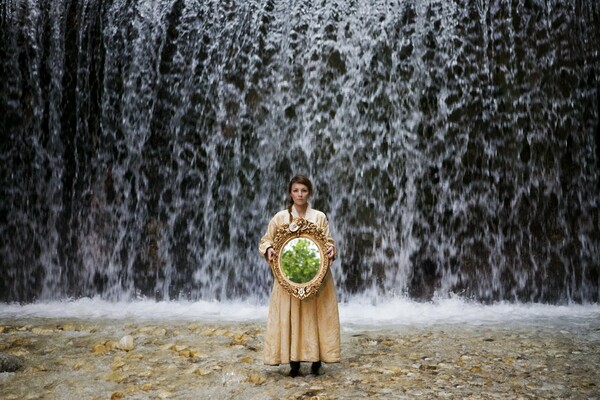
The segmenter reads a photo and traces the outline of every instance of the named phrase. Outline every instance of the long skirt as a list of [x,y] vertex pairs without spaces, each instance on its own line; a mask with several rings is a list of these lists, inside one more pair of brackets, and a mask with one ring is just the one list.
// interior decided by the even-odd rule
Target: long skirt
[[269,310],[264,342],[264,362],[268,365],[276,365],[288,363],[294,361],[335,363],[340,361],[340,328],[337,298],[331,271],[326,277],[318,293],[306,299],[301,300],[291,295],[275,281],[270,299]]

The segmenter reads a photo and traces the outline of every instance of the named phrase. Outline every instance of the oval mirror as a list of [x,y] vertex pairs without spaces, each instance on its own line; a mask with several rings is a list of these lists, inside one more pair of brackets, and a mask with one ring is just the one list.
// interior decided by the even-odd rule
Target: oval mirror
[[304,299],[316,293],[319,289],[326,275],[329,265],[329,260],[326,254],[327,246],[327,239],[323,231],[315,224],[301,218],[296,218],[289,224],[283,225],[276,233],[273,245],[275,256],[271,264],[272,271],[279,284],[291,294],[300,299]]
[[300,237],[288,240],[284,245],[281,251],[280,265],[285,277],[294,283],[302,284],[312,281],[320,269],[321,259],[319,248],[313,240],[307,237]]

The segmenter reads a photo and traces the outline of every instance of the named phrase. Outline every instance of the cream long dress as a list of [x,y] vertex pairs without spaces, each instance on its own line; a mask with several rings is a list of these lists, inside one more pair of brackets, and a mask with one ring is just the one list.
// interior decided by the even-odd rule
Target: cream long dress
[[[270,300],[267,324],[264,343],[264,363],[268,365],[278,365],[294,361],[335,363],[340,361],[340,329],[337,298],[331,271],[329,271],[318,293],[304,300],[300,300],[290,294],[275,280]],[[272,241],[278,228],[290,222],[290,216],[287,209],[279,212],[273,217],[269,223],[267,231],[260,241],[259,251],[263,256],[268,248],[272,246]],[[304,219],[314,223],[324,230],[329,242],[334,243],[330,236],[328,222],[325,214],[308,206]],[[295,218],[299,216],[294,206],[291,213]]]

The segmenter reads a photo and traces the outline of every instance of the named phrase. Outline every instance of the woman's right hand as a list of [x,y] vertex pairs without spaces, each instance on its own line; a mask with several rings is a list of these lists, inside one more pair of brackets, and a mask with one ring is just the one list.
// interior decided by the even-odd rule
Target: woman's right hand
[[271,247],[270,246],[267,250],[266,254],[266,258],[269,263],[272,262],[275,255],[275,252],[273,248]]

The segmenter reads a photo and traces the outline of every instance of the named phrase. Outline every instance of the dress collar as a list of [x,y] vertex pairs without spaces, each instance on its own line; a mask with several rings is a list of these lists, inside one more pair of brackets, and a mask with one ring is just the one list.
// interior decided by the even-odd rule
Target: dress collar
[[[315,222],[314,213],[314,211],[310,205],[309,203],[304,217],[304,219],[305,219],[312,222]],[[300,216],[295,206],[292,206],[292,216],[296,218],[300,218]]]

